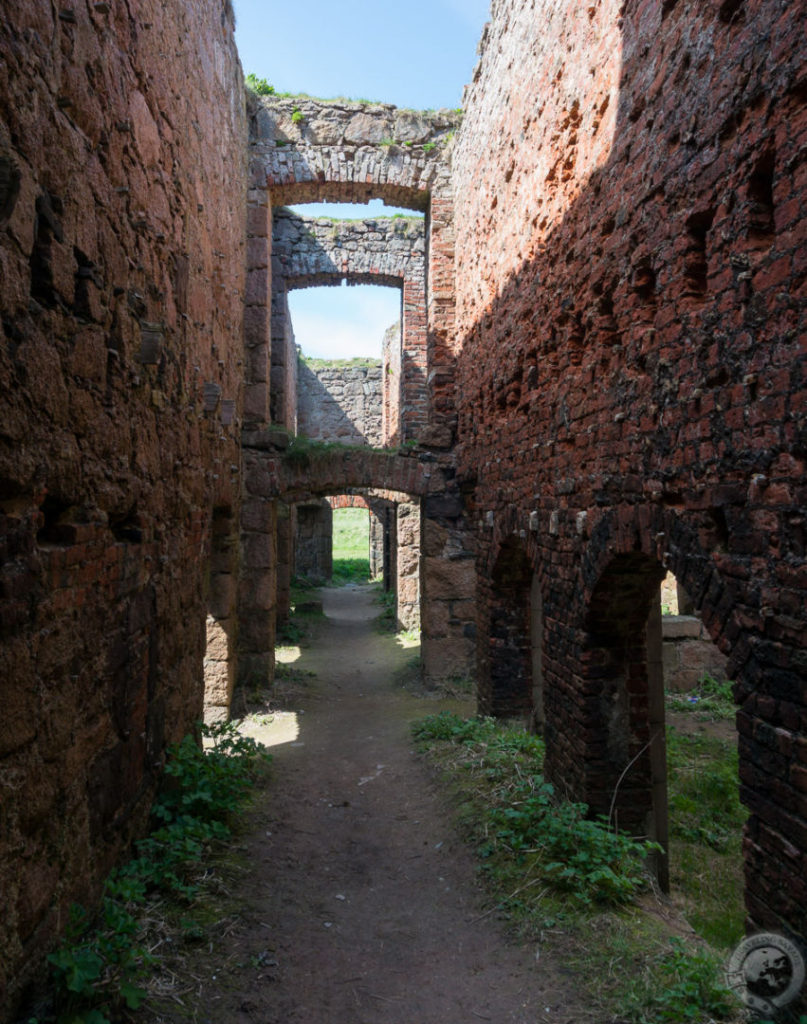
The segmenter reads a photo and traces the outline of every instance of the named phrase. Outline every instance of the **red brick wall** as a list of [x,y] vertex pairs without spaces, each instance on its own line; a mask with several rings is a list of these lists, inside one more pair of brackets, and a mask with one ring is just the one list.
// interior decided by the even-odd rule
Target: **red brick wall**
[[185,3],[142,0],[126,6],[28,0],[7,6],[0,31],[0,160],[20,183],[15,204],[0,217],[0,667],[4,708],[0,720],[0,888],[4,910],[0,917],[0,1018],[4,1017],[56,932],[66,923],[70,900],[89,898],[128,840],[142,825],[167,742],[178,739],[201,714],[206,572],[212,511],[235,504],[241,368],[246,124],[229,7],[218,0]]
[[[609,798],[619,766],[647,741],[647,674],[642,627],[652,591],[667,565],[690,593],[738,682],[742,796],[752,813],[747,833],[747,904],[752,922],[807,936],[807,745],[807,597],[806,526],[807,395],[805,329],[807,134],[804,4],[751,0],[714,3],[606,0],[590,5],[498,0],[454,155],[458,338],[459,474],[479,522],[480,566],[489,574],[509,536],[522,532],[543,597],[547,770],[599,810]],[[622,792],[625,811],[646,801],[646,764],[640,757]],[[485,631],[509,596],[493,582],[481,595],[480,629]],[[615,587],[626,625],[618,641],[608,637],[609,610],[602,587]],[[608,706],[619,690],[626,705],[617,738]]]

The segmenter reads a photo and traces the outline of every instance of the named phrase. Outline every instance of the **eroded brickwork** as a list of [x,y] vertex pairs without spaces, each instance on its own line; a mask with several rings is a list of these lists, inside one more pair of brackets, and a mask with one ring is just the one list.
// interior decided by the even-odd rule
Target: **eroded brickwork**
[[60,4],[29,0],[6,6],[0,29],[0,163],[13,186],[0,202],[0,558],[0,673],[4,705],[0,720],[0,892],[0,1018],[13,1005],[48,944],[67,920],[69,903],[93,897],[110,865],[143,823],[167,743],[180,738],[201,715],[212,510],[237,511],[244,276],[245,116],[229,6],[215,0],[186,4]]
[[648,670],[644,625],[667,566],[687,590],[737,682],[742,797],[751,813],[745,841],[750,922],[807,937],[807,745],[805,462],[807,451],[804,192],[807,178],[804,5],[756,0],[715,3],[605,0],[589,5],[497,0],[453,157],[457,265],[459,473],[475,508],[480,555],[480,651],[495,637],[527,629],[512,617],[512,592],[495,575],[514,537],[540,588],[548,772],[576,796],[607,812],[619,772],[636,756],[616,799],[620,820],[637,826],[650,801]]

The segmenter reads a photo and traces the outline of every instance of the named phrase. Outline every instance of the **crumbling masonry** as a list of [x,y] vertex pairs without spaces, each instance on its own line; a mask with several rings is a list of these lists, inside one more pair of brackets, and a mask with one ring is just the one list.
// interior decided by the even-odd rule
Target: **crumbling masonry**
[[[690,596],[736,683],[741,796],[750,812],[745,841],[747,923],[807,941],[807,339],[807,88],[805,4],[775,0],[595,0],[590,4],[495,0],[462,117],[368,105],[245,97],[227,0],[118,4],[26,0],[0,20],[0,673],[3,701],[0,730],[0,1018],[12,1016],[66,920],[70,901],[96,898],[103,877],[143,827],[167,747],[207,711],[225,715],[237,679],[267,679],[292,556],[293,506],[346,495],[419,510],[419,563],[413,589],[423,623],[423,672],[432,678],[476,672],[481,710],[526,716],[545,731],[548,775],[595,812],[606,810],[621,773],[616,810],[623,828],[658,828],[659,584],[669,567]],[[296,452],[288,436],[299,424],[297,357],[285,299],[288,289],[329,280],[391,283],[402,290],[402,329],[388,341],[380,452],[360,443]],[[378,199],[426,214],[420,242],[415,227],[302,225],[280,208],[313,200]]]

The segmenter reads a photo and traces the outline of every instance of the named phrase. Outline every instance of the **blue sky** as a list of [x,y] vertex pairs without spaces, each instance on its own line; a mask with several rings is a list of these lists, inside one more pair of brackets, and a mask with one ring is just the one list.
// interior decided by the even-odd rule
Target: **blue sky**
[[[461,106],[463,87],[470,79],[476,60],[476,48],[489,12],[489,0],[415,0],[381,3],[376,0],[308,0],[294,5],[271,0],[235,0],[236,40],[245,74],[251,72],[269,81],[279,91],[303,92],[328,98],[338,96],[369,99],[420,109]],[[399,317],[400,294],[396,289],[367,287],[302,289],[291,293],[290,301],[296,338],[306,355],[338,358],[356,355],[379,355],[383,331]],[[301,212],[317,215],[356,217],[383,215],[386,209],[379,201],[363,206],[298,207]]]

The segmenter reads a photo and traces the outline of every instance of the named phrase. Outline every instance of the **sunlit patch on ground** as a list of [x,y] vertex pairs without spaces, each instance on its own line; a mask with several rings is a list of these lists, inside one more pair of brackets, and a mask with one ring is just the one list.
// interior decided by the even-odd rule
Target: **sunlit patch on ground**
[[273,711],[264,713],[253,714],[242,720],[237,730],[242,734],[253,738],[267,747],[271,747],[293,742],[298,739],[300,731],[298,713],[293,711]]

